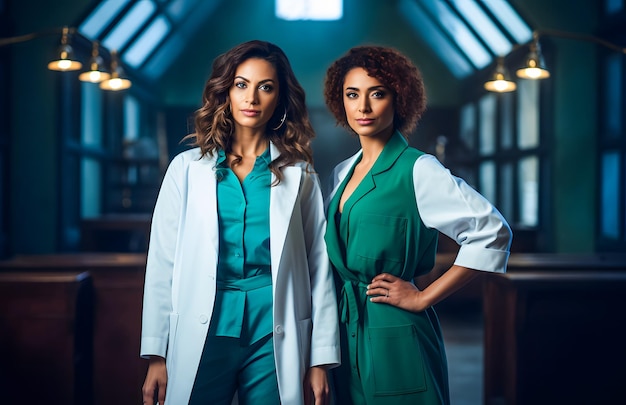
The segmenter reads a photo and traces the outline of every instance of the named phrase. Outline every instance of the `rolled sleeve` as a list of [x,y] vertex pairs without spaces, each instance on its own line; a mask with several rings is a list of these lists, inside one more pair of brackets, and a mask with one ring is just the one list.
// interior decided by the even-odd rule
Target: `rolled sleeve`
[[456,265],[489,272],[505,272],[508,260],[512,235],[511,229],[502,215],[489,201],[460,178],[453,175],[433,155],[424,155],[416,160],[413,170],[413,178],[416,200],[420,216],[427,227],[434,228],[454,240],[461,246],[455,262]]

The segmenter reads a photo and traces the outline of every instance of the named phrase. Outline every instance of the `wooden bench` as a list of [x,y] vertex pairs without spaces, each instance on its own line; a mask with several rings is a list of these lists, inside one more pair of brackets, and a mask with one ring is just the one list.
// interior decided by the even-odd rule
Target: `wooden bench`
[[[19,272],[26,275],[37,272],[53,273],[62,271],[79,272],[88,272],[93,283],[93,365],[91,375],[93,379],[93,405],[125,404],[134,405],[142,403],[141,388],[146,372],[147,362],[139,357],[141,325],[141,314],[146,254],[90,253],[88,254],[66,254],[19,256],[7,261],[0,262],[0,272]],[[36,335],[35,339],[45,339],[45,335]],[[37,387],[40,381],[32,381],[33,386]],[[31,302],[40,302],[34,295]],[[47,400],[38,395],[39,402]]]
[[626,391],[622,388],[626,377],[626,279],[626,255],[544,255],[520,254],[511,256],[507,274],[484,277],[484,397],[486,405],[515,404],[601,404],[626,403]]
[[92,395],[92,296],[91,279],[88,273],[66,272],[48,272],[44,273],[24,272],[0,273],[0,390],[3,404],[32,404],[49,403],[75,405],[90,404]]

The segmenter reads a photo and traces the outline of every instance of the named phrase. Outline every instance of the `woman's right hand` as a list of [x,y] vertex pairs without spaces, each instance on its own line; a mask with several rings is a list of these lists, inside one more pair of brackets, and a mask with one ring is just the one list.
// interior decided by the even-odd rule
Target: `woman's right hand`
[[164,405],[165,401],[167,380],[167,373],[165,359],[158,356],[152,356],[149,361],[148,371],[142,388],[143,400],[143,404],[150,405],[155,405],[155,392],[156,394],[156,404]]

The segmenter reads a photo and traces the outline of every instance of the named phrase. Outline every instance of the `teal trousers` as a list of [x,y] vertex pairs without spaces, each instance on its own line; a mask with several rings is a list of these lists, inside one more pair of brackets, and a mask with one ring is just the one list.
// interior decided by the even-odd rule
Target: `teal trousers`
[[239,405],[280,404],[275,366],[272,333],[248,346],[242,346],[238,338],[215,336],[208,335],[203,352],[189,402],[190,405],[230,405],[235,392],[238,392]]

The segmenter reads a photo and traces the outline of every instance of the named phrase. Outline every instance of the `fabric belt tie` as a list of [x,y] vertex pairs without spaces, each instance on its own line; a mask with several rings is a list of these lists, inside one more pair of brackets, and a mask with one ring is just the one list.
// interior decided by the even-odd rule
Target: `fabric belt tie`
[[[339,303],[341,319],[341,322],[346,324],[350,323],[357,322],[363,314],[361,312],[366,306],[368,297],[366,293],[368,284],[354,280],[346,280],[343,285],[341,293],[341,297]],[[407,280],[415,285],[414,280]],[[359,300],[363,302],[359,305]]]
[[233,290],[246,292],[271,285],[272,281],[271,273],[266,273],[247,278],[225,281],[217,281],[217,290]]
[[[362,282],[350,280],[346,280],[343,285],[341,295],[340,303],[341,323],[352,323],[357,322],[362,314],[360,314],[360,308],[363,308],[367,297],[366,292],[368,284]],[[358,301],[364,301],[361,303]]]
[[228,314],[225,318],[226,323],[219,322],[215,333],[218,336],[222,336],[238,338],[242,337],[242,332],[245,309],[248,292],[272,286],[272,278],[271,273],[266,273],[247,278],[224,281],[216,281],[217,289],[222,295],[222,305],[228,308]]

